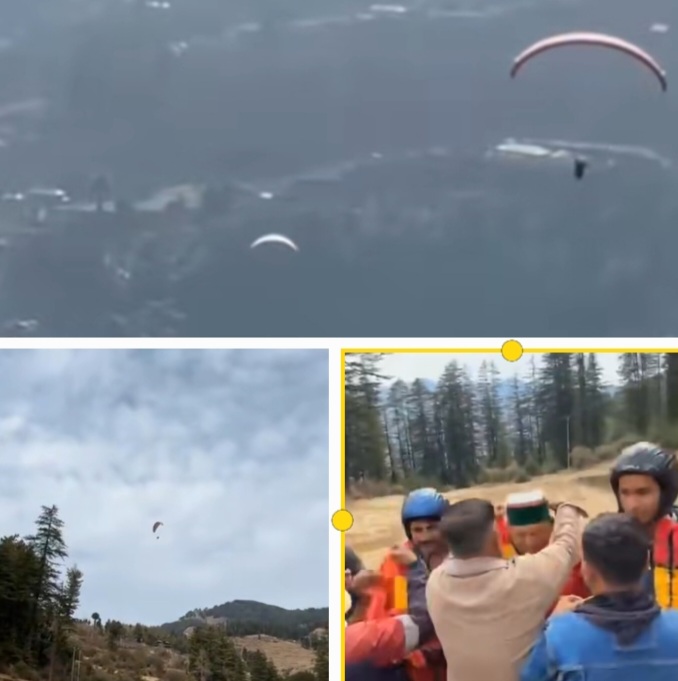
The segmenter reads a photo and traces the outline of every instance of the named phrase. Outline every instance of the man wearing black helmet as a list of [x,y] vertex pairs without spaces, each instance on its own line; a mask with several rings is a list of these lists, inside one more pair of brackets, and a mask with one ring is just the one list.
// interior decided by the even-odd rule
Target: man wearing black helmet
[[610,482],[620,509],[642,523],[653,540],[653,548],[646,582],[648,590],[653,591],[658,604],[664,608],[678,608],[678,523],[674,514],[674,504],[678,495],[678,464],[674,453],[670,452],[655,444],[647,442],[639,442],[623,450],[611,469]]

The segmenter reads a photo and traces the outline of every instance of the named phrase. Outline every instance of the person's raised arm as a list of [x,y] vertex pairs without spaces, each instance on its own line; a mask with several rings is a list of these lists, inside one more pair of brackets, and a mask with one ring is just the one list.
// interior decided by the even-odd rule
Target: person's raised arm
[[576,506],[568,504],[560,504],[556,511],[553,531],[550,544],[538,553],[519,557],[516,561],[517,568],[525,575],[526,581],[530,583],[536,600],[544,608],[544,612],[557,600],[574,567],[580,560],[580,545],[583,528],[584,511]]

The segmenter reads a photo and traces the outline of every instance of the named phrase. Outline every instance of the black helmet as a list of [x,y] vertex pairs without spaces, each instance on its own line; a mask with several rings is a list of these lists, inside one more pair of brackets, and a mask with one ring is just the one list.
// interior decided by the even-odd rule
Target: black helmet
[[[349,571],[352,577],[354,576],[359,572],[364,569],[364,564],[358,555],[351,547],[346,544],[345,547],[345,570]],[[348,593],[350,597],[350,607],[345,613],[345,617],[346,621],[350,620],[360,600],[360,595],[350,591]]]
[[355,575],[359,572],[365,568],[361,560],[357,554],[350,546],[346,545],[345,548],[345,569],[349,571],[353,577]]
[[647,442],[638,442],[624,449],[616,460],[610,472],[610,484],[619,504],[619,479],[625,474],[648,475],[656,481],[661,491],[660,502],[657,517],[662,517],[670,512],[678,494],[678,466],[675,455],[656,444]]

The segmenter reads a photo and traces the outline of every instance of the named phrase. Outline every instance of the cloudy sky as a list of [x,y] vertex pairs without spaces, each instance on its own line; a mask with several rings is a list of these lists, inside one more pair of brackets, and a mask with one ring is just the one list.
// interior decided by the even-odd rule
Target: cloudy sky
[[[233,599],[253,599],[290,608],[328,606],[328,364],[326,351],[242,351],[33,351],[0,351],[0,535],[29,533],[42,504],[59,506],[71,559],[85,572],[80,617],[98,611],[102,617],[151,624],[172,621],[192,609],[217,605]],[[150,528],[155,520],[165,521],[156,541]]]
[[[512,378],[515,374],[522,375],[528,375],[530,370],[530,354],[526,354],[517,362],[511,363],[504,360],[499,354],[465,353],[461,354],[431,353],[397,353],[385,357],[382,363],[382,370],[385,375],[404,380],[410,382],[417,378],[424,378],[437,380],[443,373],[445,365],[455,359],[461,364],[466,365],[472,377],[477,377],[478,371],[483,361],[493,361],[503,378]],[[598,360],[602,370],[605,382],[611,385],[618,384],[617,372],[619,353],[598,353]],[[535,358],[539,364],[541,355],[536,354]]]

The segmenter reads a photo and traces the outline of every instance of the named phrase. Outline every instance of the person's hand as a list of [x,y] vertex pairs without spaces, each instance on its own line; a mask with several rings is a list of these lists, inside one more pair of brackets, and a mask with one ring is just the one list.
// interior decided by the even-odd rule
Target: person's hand
[[417,562],[418,559],[416,554],[410,549],[401,545],[397,545],[390,548],[388,556],[402,567],[407,567]]
[[565,506],[571,508],[577,512],[582,518],[588,518],[589,516],[587,511],[581,507],[573,503],[569,502],[549,502],[549,507],[552,511],[557,512],[560,507]]
[[584,601],[584,599],[575,595],[568,595],[566,596],[561,596],[551,614],[552,615],[556,615],[574,611],[578,605]]
[[351,577],[346,576],[346,584],[345,589],[353,594],[358,595],[364,592],[368,589],[378,584],[381,578],[380,573],[370,570],[362,570]]

